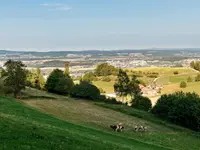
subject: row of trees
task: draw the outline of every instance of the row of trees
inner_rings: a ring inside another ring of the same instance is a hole
[[[18,96],[21,90],[25,89],[26,86],[28,86],[39,89],[40,90],[46,90],[49,92],[58,94],[63,95],[70,95],[73,97],[83,98],[90,99],[97,99],[100,97],[100,93],[99,89],[90,82],[88,81],[80,81],[80,84],[74,85],[74,83],[72,79],[69,74],[69,66],[67,63],[65,66],[65,71],[64,71],[57,69],[53,70],[47,79],[46,83],[41,73],[40,69],[33,70],[29,71],[27,70],[25,65],[20,61],[15,61],[9,60],[4,64],[5,70],[2,67],[1,72],[1,77],[2,85],[1,83],[0,88],[4,90],[6,89],[8,92],[6,93],[13,93],[15,98],[16,97]],[[4,86],[1,88],[1,85]]]

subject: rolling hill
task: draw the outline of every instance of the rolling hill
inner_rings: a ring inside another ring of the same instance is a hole
[[[95,102],[77,99],[68,98],[61,96],[45,92],[32,89],[28,89],[24,92],[24,96],[22,100],[18,101],[14,99],[5,97],[0,97],[0,142],[1,144],[0,149],[17,149],[21,150],[26,149],[74,149],[72,150],[81,149],[81,150],[88,149],[95,149],[99,150],[106,149],[113,149],[152,150],[174,149],[187,150],[191,149],[194,150],[198,150],[200,146],[199,139],[199,134],[178,126],[173,125],[161,120],[146,112],[136,110],[130,107],[123,105],[118,105],[108,104],[101,102]],[[113,132],[109,127],[110,124],[116,124],[120,122],[125,126],[124,132]],[[143,125],[148,127],[147,132],[134,132],[133,129],[135,125]]]

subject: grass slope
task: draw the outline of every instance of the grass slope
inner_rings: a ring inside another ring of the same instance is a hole
[[[103,131],[90,128],[78,125],[58,119],[54,117],[40,112],[32,108],[26,106],[20,102],[13,99],[4,97],[0,97],[0,130],[1,128],[0,137],[0,149],[17,149],[21,150],[28,149],[53,149],[57,150],[64,149],[70,149],[74,150],[78,149],[82,150],[87,149],[94,149],[98,150],[107,149],[123,149],[150,150],[159,149],[157,150],[168,149],[162,147],[150,144],[145,143],[126,137],[119,136],[117,133],[113,134],[108,133]]]
[[[129,141],[139,141],[143,143],[148,143],[148,144],[166,147],[173,149],[188,150],[199,150],[200,145],[199,140],[198,134],[195,134],[191,131],[181,127],[173,125],[159,119],[148,113],[141,111],[136,110],[130,107],[123,105],[104,104],[104,103],[95,102],[80,100],[76,100],[59,96],[52,95],[58,99],[28,99],[23,100],[23,102],[42,111],[55,116],[63,120],[69,121],[74,124],[83,126],[91,129],[98,130],[110,135],[111,134],[117,136],[116,138],[123,139],[122,141],[127,141],[127,136]],[[124,132],[118,133],[113,132],[109,129],[109,125],[114,123],[118,123],[121,122],[124,124],[125,128]],[[144,125],[148,127],[148,132],[142,133],[133,131],[133,127],[136,125]],[[137,147],[134,147],[134,142],[129,142],[131,143],[125,145],[132,145],[132,149],[137,149]],[[34,90],[31,90],[31,95],[34,96]],[[41,96],[43,92],[35,92]],[[120,145],[120,140],[118,142]]]

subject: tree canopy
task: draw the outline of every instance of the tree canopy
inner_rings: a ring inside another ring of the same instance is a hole
[[[66,76],[62,70],[56,69],[54,70],[53,71],[49,76],[45,85],[45,87],[49,93],[50,92],[64,95],[68,95],[70,93],[71,89],[73,86],[74,85],[72,80],[70,76]]]
[[[95,70],[95,75],[100,76],[101,76],[116,75],[118,71],[118,69],[113,66],[108,64],[109,63],[102,63],[98,65],[97,66]]]
[[[193,130],[200,131],[200,96],[194,93],[189,93],[177,92],[175,93],[174,93],[166,95],[166,94],[161,96],[158,100],[155,106],[153,107],[152,112],[154,114],[163,119],[169,120],[171,122],[189,128]]]
[[[28,71],[27,78],[27,86],[28,86],[39,89],[44,89],[45,83],[45,81],[40,69],[39,68],[32,70]]]
[[[80,81],[80,84],[75,85],[72,89],[71,92],[71,96],[76,98],[80,98],[92,100],[98,100],[100,96],[100,91],[96,86],[89,82],[85,81]]]
[[[130,88],[129,90],[130,86],[130,81],[128,76],[126,72],[121,69],[120,68],[118,75],[117,74],[117,79],[114,85],[114,89],[116,94],[121,97],[126,96],[130,93]]]
[[[16,96],[17,98],[17,96],[20,92],[21,90],[25,89],[26,82],[27,70],[24,68],[26,67],[25,64],[24,65],[21,61],[17,61],[9,60],[4,64],[5,69],[6,67],[4,75],[5,79],[4,81],[4,85],[9,87],[11,88],[15,98]]]

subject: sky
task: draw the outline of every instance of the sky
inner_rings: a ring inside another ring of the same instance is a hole
[[[200,48],[200,0],[0,0],[0,49],[6,50],[47,51],[52,50],[56,51],[69,50],[90,50],[129,49],[162,48]]]

